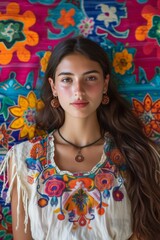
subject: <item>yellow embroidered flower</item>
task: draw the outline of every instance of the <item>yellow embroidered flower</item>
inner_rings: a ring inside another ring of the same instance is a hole
[[[113,63],[113,67],[114,67],[116,73],[118,73],[122,75],[124,75],[126,71],[130,69],[132,67],[132,63],[133,59],[132,54],[128,53],[127,49],[125,49],[121,52],[117,52],[114,57]]]
[[[46,52],[40,62],[41,68],[42,71],[45,72],[47,67],[48,63],[51,53],[51,51],[46,51]]]
[[[64,9],[62,9],[61,12],[61,17],[57,20],[59,21],[57,21],[59,25],[61,25],[65,28],[69,27],[70,25],[74,26],[75,24],[75,22],[73,18],[71,18],[75,15],[75,11],[74,9],[70,9],[68,12]]]
[[[41,109],[42,107],[43,109],[43,103],[41,100],[37,100],[35,93],[32,90],[28,95],[27,97],[21,96],[19,96],[18,101],[18,106],[14,106],[9,108],[10,113],[17,118],[13,120],[10,125],[10,128],[16,130],[20,129],[20,133],[19,137],[22,138],[27,137],[30,139],[34,137],[36,129],[35,120],[35,115],[36,111]]]
[[[7,5],[6,12],[6,14],[2,14],[0,11],[0,40],[1,38],[0,45],[0,64],[6,65],[7,64],[12,60],[13,54],[15,52],[17,52],[17,56],[20,61],[24,62],[28,62],[30,59],[31,55],[30,51],[25,48],[25,45],[32,46],[36,46],[39,41],[39,37],[37,33],[28,29],[31,27],[35,24],[36,20],[36,18],[32,11],[27,11],[22,14],[19,14],[20,10],[20,7],[18,3],[12,2]]]

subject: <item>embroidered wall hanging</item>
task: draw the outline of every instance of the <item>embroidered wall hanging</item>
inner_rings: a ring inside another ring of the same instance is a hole
[[[13,1],[9,0],[5,1],[1,0],[0,5],[0,165],[6,152],[13,145],[25,140],[33,138],[38,132],[35,126],[35,112],[43,106],[39,96],[39,90],[42,85],[45,70],[51,51],[56,43],[66,38],[80,34],[96,41],[109,53],[109,57],[113,64],[113,72],[116,76],[119,92],[132,103],[133,110],[142,121],[144,125],[144,131],[147,136],[152,139],[158,144],[160,144],[160,68],[159,64],[160,58],[160,0],[101,0],[97,1],[81,0],[17,0]],[[0,201],[0,239],[13,239],[12,232],[12,222],[10,205],[4,205],[6,189]],[[0,176],[0,190],[2,187],[2,176]]]

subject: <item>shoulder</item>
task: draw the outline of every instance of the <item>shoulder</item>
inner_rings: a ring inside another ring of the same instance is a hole
[[[30,140],[27,140],[23,142],[19,143],[15,145],[11,148],[11,151],[17,152],[18,150],[19,154],[21,152],[23,153],[27,151],[33,147],[33,146],[47,142],[48,138],[49,135],[47,134],[45,135],[36,137]]]
[[[40,153],[38,152],[43,152],[44,154],[44,148],[46,148],[49,135],[50,134],[47,134],[43,136],[39,136],[34,138],[30,140],[27,140],[23,142],[17,144],[12,147],[11,148],[6,155],[5,159],[3,160],[7,161],[10,159],[12,159],[12,162],[19,166],[20,166],[24,163],[26,159],[31,157],[36,158],[36,154]]]

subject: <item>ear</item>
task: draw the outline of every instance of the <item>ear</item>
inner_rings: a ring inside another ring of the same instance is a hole
[[[54,82],[52,78],[48,78],[49,83],[53,94],[54,96],[58,95],[56,93],[56,88]]]
[[[104,85],[103,89],[104,93],[106,93],[108,89],[108,85],[110,76],[109,74],[105,76],[107,77],[104,79]]]

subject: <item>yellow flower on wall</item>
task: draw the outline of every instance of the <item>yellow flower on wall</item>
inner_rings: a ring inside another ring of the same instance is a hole
[[[119,52],[115,53],[114,59],[113,61],[113,65],[115,72],[120,74],[123,75],[125,74],[127,70],[129,70],[132,66],[133,58],[132,54],[128,53],[127,49],[125,49],[121,52]]]
[[[24,62],[28,62],[30,59],[31,55],[30,51],[25,48],[25,45],[32,46],[36,46],[39,41],[39,37],[37,33],[28,29],[31,27],[35,24],[36,20],[36,18],[32,11],[27,11],[22,14],[19,14],[20,10],[20,7],[18,3],[12,2],[7,5],[6,14],[2,14],[0,11],[0,40],[1,38],[0,45],[0,64],[6,65],[7,64],[12,60],[13,54],[15,52],[17,52],[17,56],[20,61]]]
[[[44,106],[42,101],[41,100],[37,100],[37,98],[34,92],[32,90],[28,95],[27,97],[21,96],[19,96],[18,101],[18,105],[16,106],[10,107],[9,110],[10,112],[15,118],[11,123],[9,127],[12,129],[16,130],[20,130],[20,134],[19,137],[22,138],[28,137],[30,139],[34,137],[36,129],[35,121],[35,117],[36,111],[41,109]]]
[[[42,71],[45,72],[48,64],[49,59],[51,55],[51,51],[46,51],[43,57],[40,62],[41,68]]]

